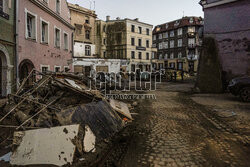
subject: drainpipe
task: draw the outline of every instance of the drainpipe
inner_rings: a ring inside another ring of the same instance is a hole
[[[18,17],[19,9],[18,11],[19,7],[19,0],[15,0],[15,7],[14,16],[15,24],[14,22],[15,30],[15,48],[16,64],[16,89],[20,88],[19,87],[19,62],[18,47],[18,29],[19,31],[18,24]]]

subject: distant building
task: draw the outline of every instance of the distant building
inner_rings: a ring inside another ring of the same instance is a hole
[[[64,71],[72,68],[72,64],[69,63],[72,58],[72,39],[74,27],[70,23],[70,13],[67,4],[66,0],[23,0],[19,1],[18,14],[18,29],[19,27],[18,36],[18,46],[19,66],[20,80],[24,79],[33,68],[37,70],[42,72],[47,71]]]
[[[127,70],[135,72],[136,69],[139,68],[143,71],[151,71],[152,69],[151,64],[151,60],[154,53],[157,49],[152,48],[152,30],[153,26],[152,25],[141,22],[137,19],[131,20],[133,19],[122,19],[118,18],[115,20],[110,20],[110,16],[107,16],[106,21],[98,20],[96,22],[96,50],[97,56],[101,58],[112,59],[121,59],[128,60]]]
[[[75,27],[74,40],[74,57],[77,58],[94,58],[95,56],[95,44],[94,46],[95,40],[95,21],[97,17],[95,13],[95,11],[87,9],[78,5],[76,5],[68,3],[69,8],[70,10],[71,20],[71,24]]]
[[[172,68],[185,71],[192,72],[196,72],[198,67],[198,60],[200,55],[201,45],[202,40],[200,38],[198,32],[203,26],[203,19],[200,17],[183,17],[183,18],[163,24],[156,26],[153,31],[153,45],[158,50],[156,59],[158,60],[155,65],[158,69],[163,68]],[[164,61],[164,66],[163,64]]]
[[[14,87],[15,89],[16,81],[16,65],[15,42],[16,44],[15,37],[15,20],[16,22],[15,15],[15,0],[0,0],[0,97],[5,96],[8,94],[12,93],[13,89]]]
[[[213,38],[216,43],[216,47],[218,50],[218,57],[221,69],[220,69],[223,76],[223,82],[225,82],[236,76],[250,75],[250,0],[203,0],[199,3],[202,5],[204,12],[204,34],[205,38]],[[207,54],[203,56],[206,58]]]

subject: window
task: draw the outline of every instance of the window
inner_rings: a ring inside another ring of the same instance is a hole
[[[170,48],[174,48],[174,40],[171,40],[170,43]]]
[[[60,0],[56,0],[56,11],[59,15],[60,14],[61,6]]]
[[[178,54],[178,58],[181,59],[182,57],[182,52],[179,52]]]
[[[170,37],[174,37],[175,35],[174,30],[170,31]]]
[[[54,66],[54,72],[60,72],[61,70],[61,66]]]
[[[146,59],[149,60],[149,53],[146,53]]]
[[[170,55],[170,59],[174,59],[174,54],[173,51]]]
[[[131,58],[134,59],[135,59],[135,51],[131,51]]]
[[[178,64],[178,70],[183,70],[183,64],[184,63],[180,62]]]
[[[86,17],[85,22],[87,24],[89,24],[89,17]]]
[[[85,48],[85,55],[87,56],[91,56],[91,46],[90,45],[86,45]]]
[[[26,11],[26,38],[27,38],[31,39],[36,40],[36,25],[37,27],[36,23],[36,20],[37,16],[33,14],[32,14],[26,10],[25,13]]]
[[[103,39],[103,44],[106,45],[106,38]]]
[[[169,25],[167,23],[166,25],[166,29],[168,29]]]
[[[47,27],[49,27],[47,22],[46,22],[42,20],[41,21],[41,43],[43,43],[48,44],[49,28]]]
[[[164,49],[168,49],[168,41],[164,42],[163,43],[163,47]]]
[[[146,40],[146,47],[149,48],[149,40]]]
[[[169,59],[168,58],[168,54],[166,53],[164,57],[165,60]]]
[[[162,39],[162,34],[159,34],[159,39]]]
[[[159,60],[162,60],[162,54],[163,53],[159,54]]]
[[[69,66],[64,66],[64,72],[68,72],[70,70]]]
[[[189,24],[190,22],[191,24],[194,22],[193,18],[190,18],[189,20]]]
[[[142,34],[142,27],[138,27],[138,30],[139,34]]]
[[[189,37],[188,42],[189,47],[191,45],[195,45],[195,38],[190,38]]]
[[[138,46],[142,46],[142,39],[138,39]]]
[[[181,36],[183,32],[182,28],[179,28],[178,31],[178,36]]]
[[[134,46],[135,44],[135,38],[131,38],[131,45]]]
[[[67,46],[69,45],[68,42],[69,41],[68,38],[68,34],[66,33],[64,33],[64,49],[67,50],[68,50],[69,47]]]
[[[85,32],[85,37],[86,39],[90,39],[90,32],[91,31],[87,30]]]
[[[174,25],[175,26],[179,26],[180,22],[181,21],[176,21]]]
[[[164,34],[164,38],[168,38],[168,32],[165,32]]]
[[[131,25],[131,32],[135,32],[135,26],[133,25]]]
[[[49,65],[41,65],[41,72],[44,73],[48,71],[49,71]]]
[[[150,30],[148,29],[146,29],[147,35],[150,35]]]
[[[188,27],[188,32],[191,33],[195,32],[195,27],[191,26],[193,27]]]
[[[60,29],[56,28],[55,29],[55,47],[60,48]]]
[[[152,52],[152,59],[155,59],[155,52]]]
[[[153,35],[153,40],[156,40],[156,35]]]
[[[142,59],[142,52],[138,52],[138,59]]]
[[[157,48],[162,49],[163,49],[163,44],[161,43],[159,43],[159,47]]]
[[[106,58],[106,52],[104,50],[103,55],[103,57]]]
[[[178,47],[182,47],[182,39],[178,39]]]

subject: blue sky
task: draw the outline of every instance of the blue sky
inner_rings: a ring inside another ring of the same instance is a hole
[[[126,18],[134,19],[135,18],[139,18],[140,21],[154,25],[162,24],[182,17],[184,12],[184,16],[204,16],[203,14],[202,7],[198,4],[199,0],[95,0],[95,9],[96,13],[100,19],[105,20],[106,16],[109,15],[111,16],[111,19],[115,19],[116,17],[120,17],[121,19]],[[94,0],[66,0],[69,2],[74,4],[78,4],[86,8],[90,8],[90,3],[93,10],[94,8]]]

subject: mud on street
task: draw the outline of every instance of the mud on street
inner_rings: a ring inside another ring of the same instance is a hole
[[[177,84],[169,83],[162,83],[156,92],[157,100],[140,100],[135,112],[139,112],[134,121],[128,128],[124,130],[123,137],[114,147],[113,152],[109,154],[104,166],[121,166],[125,167],[146,166],[212,166],[249,166],[250,145],[249,147],[250,133],[249,127],[250,121],[250,104],[240,102],[237,98],[230,97],[226,97],[224,108],[231,108],[223,117],[217,110],[213,110],[217,106],[212,101],[210,105],[202,105],[192,100],[193,95],[191,91],[193,86],[192,83],[181,83]],[[210,96],[214,101],[221,102],[214,97]],[[231,106],[230,101],[236,103]],[[209,103],[208,99],[204,99],[205,102]],[[232,114],[232,110],[237,112]],[[223,107],[219,109],[223,110]]]

